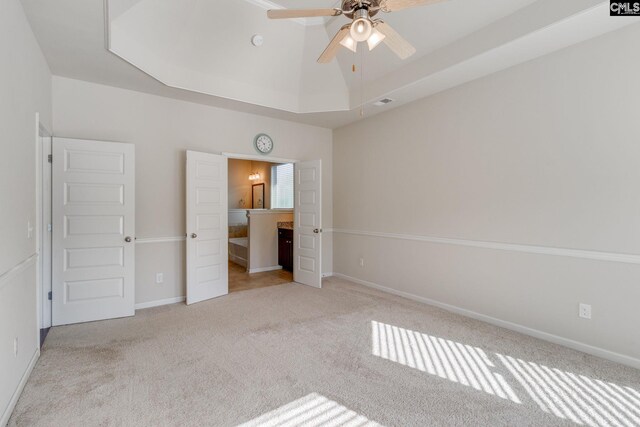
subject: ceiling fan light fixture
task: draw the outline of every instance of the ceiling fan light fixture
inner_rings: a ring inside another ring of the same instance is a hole
[[[357,42],[351,37],[349,33],[347,33],[343,39],[340,42],[341,45],[355,53],[357,50]]]
[[[351,37],[357,42],[363,42],[367,40],[370,36],[373,28],[371,21],[369,18],[369,12],[365,9],[360,9],[355,12],[354,16],[354,20],[350,28],[350,33]]]
[[[386,36],[376,29],[374,27],[370,36],[367,40],[368,47],[370,51],[372,50],[376,47],[384,40]]]

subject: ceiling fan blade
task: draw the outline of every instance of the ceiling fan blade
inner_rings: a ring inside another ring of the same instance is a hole
[[[267,15],[270,19],[278,19],[297,18],[314,17],[337,16],[343,13],[341,9],[333,8],[335,9],[308,9],[300,10],[282,9],[278,9],[268,10]]]
[[[383,41],[396,55],[402,59],[406,59],[415,53],[416,49],[408,42],[396,32],[393,28],[383,21],[379,21],[375,27],[379,31],[385,36]]]
[[[383,0],[381,3],[381,9],[386,12],[392,12],[409,8],[420,6],[424,6],[440,2],[445,0]]]
[[[341,46],[340,43],[349,33],[349,25],[344,25],[334,37],[324,51],[320,56],[317,61],[319,63],[329,63],[336,55],[338,51]]]

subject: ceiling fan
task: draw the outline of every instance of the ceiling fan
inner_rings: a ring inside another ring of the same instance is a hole
[[[330,17],[343,15],[352,20],[352,22],[342,26],[318,59],[318,63],[328,63],[335,57],[341,45],[356,53],[358,42],[367,42],[369,50],[373,50],[379,43],[384,42],[400,59],[406,59],[415,53],[415,48],[403,38],[390,26],[381,19],[371,19],[381,11],[387,13],[418,6],[429,5],[443,0],[342,0],[341,8],[323,9],[290,10],[286,9],[269,10],[267,14],[270,19],[278,19],[316,17]]]

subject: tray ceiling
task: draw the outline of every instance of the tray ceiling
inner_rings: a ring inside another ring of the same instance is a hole
[[[307,20],[268,20],[265,10],[272,7],[291,8],[336,7],[338,2],[330,0],[181,0],[55,0],[21,0],[53,74],[101,83],[212,105],[329,127],[336,127],[359,119],[358,108],[364,103],[368,116],[616,29],[639,21],[635,18],[609,19],[607,0],[449,0],[438,4],[383,15],[384,19],[417,48],[417,54],[402,62],[384,46],[354,55],[344,48],[331,64],[317,64],[316,59],[342,24],[349,22],[343,17]],[[369,107],[383,96],[397,101],[384,107]],[[264,36],[264,44],[257,48],[249,42],[255,33]],[[352,72],[352,64],[358,65],[357,73]]]

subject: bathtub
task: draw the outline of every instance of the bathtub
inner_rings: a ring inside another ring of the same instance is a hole
[[[229,238],[229,250],[229,260],[246,268],[247,267],[248,245],[248,237],[239,237],[235,238]]]

